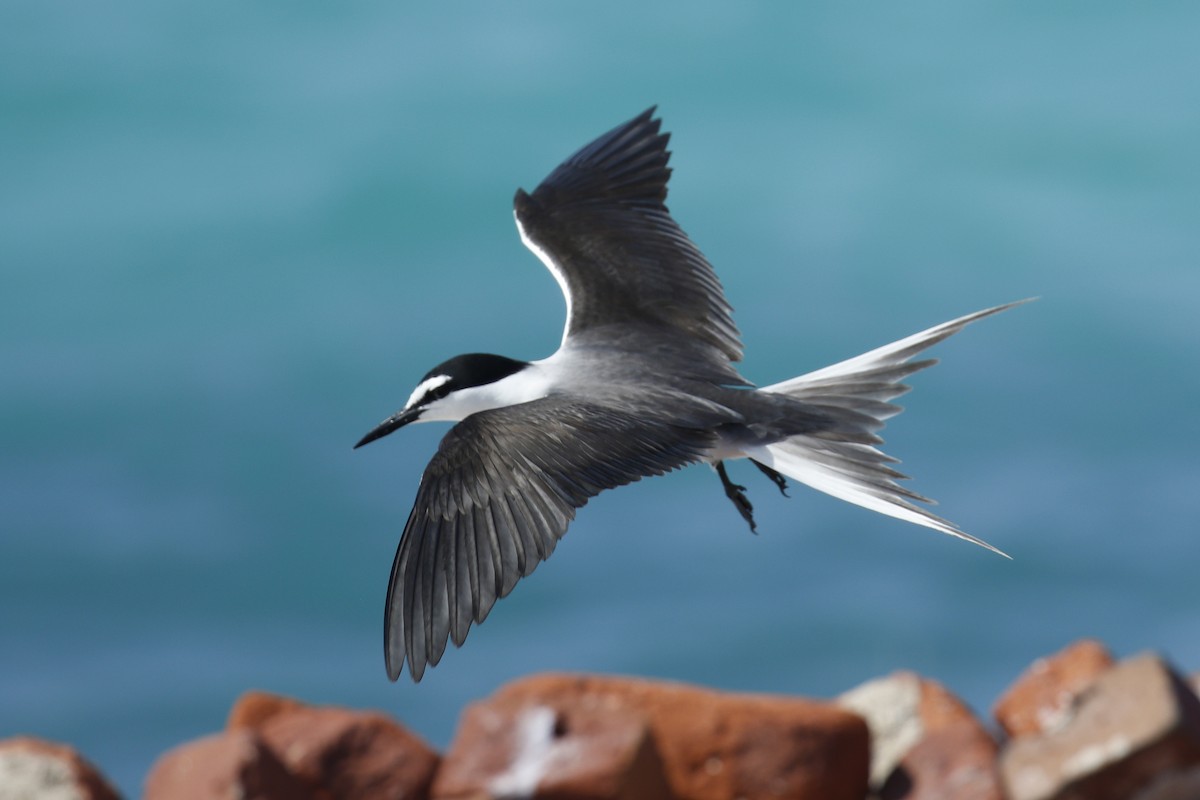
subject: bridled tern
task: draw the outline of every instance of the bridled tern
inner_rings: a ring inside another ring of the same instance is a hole
[[[664,204],[669,176],[667,139],[652,108],[583,147],[554,170],[532,194],[517,190],[513,207],[520,239],[547,267],[566,296],[567,316],[561,344],[553,356],[532,362],[479,353],[456,356],[427,372],[402,408],[363,437],[357,448],[414,422],[455,421],[423,475],[392,568],[385,610],[385,653],[388,676],[395,681],[406,661],[414,682],[442,658],[448,639],[461,647],[472,623],[482,623],[496,602],[551,554],[579,508],[600,492],[702,461],[714,465],[726,493],[753,530],[754,523],[745,488],[730,481],[723,461],[747,458],[783,491],[787,477],[860,506],[998,550],[915,504],[933,502],[896,483],[905,478],[878,447],[884,421],[902,410],[890,401],[909,390],[902,380],[936,361],[914,357],[976,320],[1011,308],[1016,302],[968,314],[840,363],[758,389],[736,371],[744,350],[723,290],[710,264],[674,221]]]

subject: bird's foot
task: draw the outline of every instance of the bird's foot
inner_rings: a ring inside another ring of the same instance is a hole
[[[785,477],[774,469],[751,459],[751,461],[759,470],[773,481],[781,493],[785,497],[789,497],[787,491],[788,485]]]
[[[715,468],[723,485],[726,497],[731,500],[741,516],[749,525],[752,533],[756,533],[756,525],[753,518],[753,507],[745,494],[746,487],[733,483],[729,478],[723,462],[715,461]]]

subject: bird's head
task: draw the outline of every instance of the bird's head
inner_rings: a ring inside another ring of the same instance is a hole
[[[530,363],[492,354],[473,353],[454,357],[431,369],[417,385],[403,408],[383,421],[356,444],[357,448],[383,437],[412,422],[425,421],[457,421],[480,411],[535,399],[530,390],[535,389],[538,381],[527,374],[534,365]]]

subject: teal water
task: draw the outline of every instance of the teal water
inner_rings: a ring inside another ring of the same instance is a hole
[[[981,711],[1031,659],[1083,635],[1102,637],[1120,654],[1158,647],[1188,669],[1200,667],[1200,591],[1195,580],[1200,509],[1200,268],[1200,6],[1176,3],[871,4],[457,4],[452,11],[377,3],[45,4],[0,7],[0,734],[29,733],[76,744],[134,796],[153,758],[172,745],[217,729],[237,694],[258,687],[321,702],[385,708],[439,746],[447,743],[462,705],[529,671],[572,669],[664,677],[734,689],[827,696],[899,667],[946,681]],[[674,136],[671,209],[721,274],[748,347],[745,375],[764,384],[810,370],[974,309],[1035,294],[1042,300],[976,326],[937,349],[943,365],[917,377],[887,443],[943,514],[1014,555],[1011,561],[798,488],[789,501],[745,468],[762,535],[750,536],[707,469],[696,468],[606,494],[586,508],[557,552],[419,685],[386,682],[381,655],[382,602],[392,555],[420,474],[445,428],[423,425],[358,452],[349,446],[401,403],[427,368],[458,352],[486,350],[535,359],[555,349],[564,313],[556,285],[516,238],[508,205],[516,186],[531,188],[571,150],[655,102]]]

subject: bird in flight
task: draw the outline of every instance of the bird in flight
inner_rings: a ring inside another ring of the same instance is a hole
[[[668,138],[652,108],[594,140],[563,162],[531,194],[518,189],[513,204],[520,239],[546,266],[564,293],[568,312],[560,347],[548,358],[531,362],[484,353],[461,354],[433,368],[421,379],[402,409],[381,422],[354,446],[358,448],[414,422],[455,421],[424,472],[391,571],[385,610],[385,656],[389,679],[396,680],[406,662],[414,682],[442,658],[448,640],[461,647],[471,627],[551,554],[579,508],[600,492],[702,461],[714,465],[726,495],[753,530],[754,520],[744,487],[731,482],[724,461],[746,458],[783,491],[787,477],[851,503],[999,551],[917,504],[933,502],[897,483],[905,478],[878,446],[884,421],[902,409],[890,401],[909,390],[902,380],[936,362],[915,357],[974,321],[1015,306],[1016,302],[969,314],[828,367],[758,389],[735,368],[744,351],[715,270],[667,212]]]

